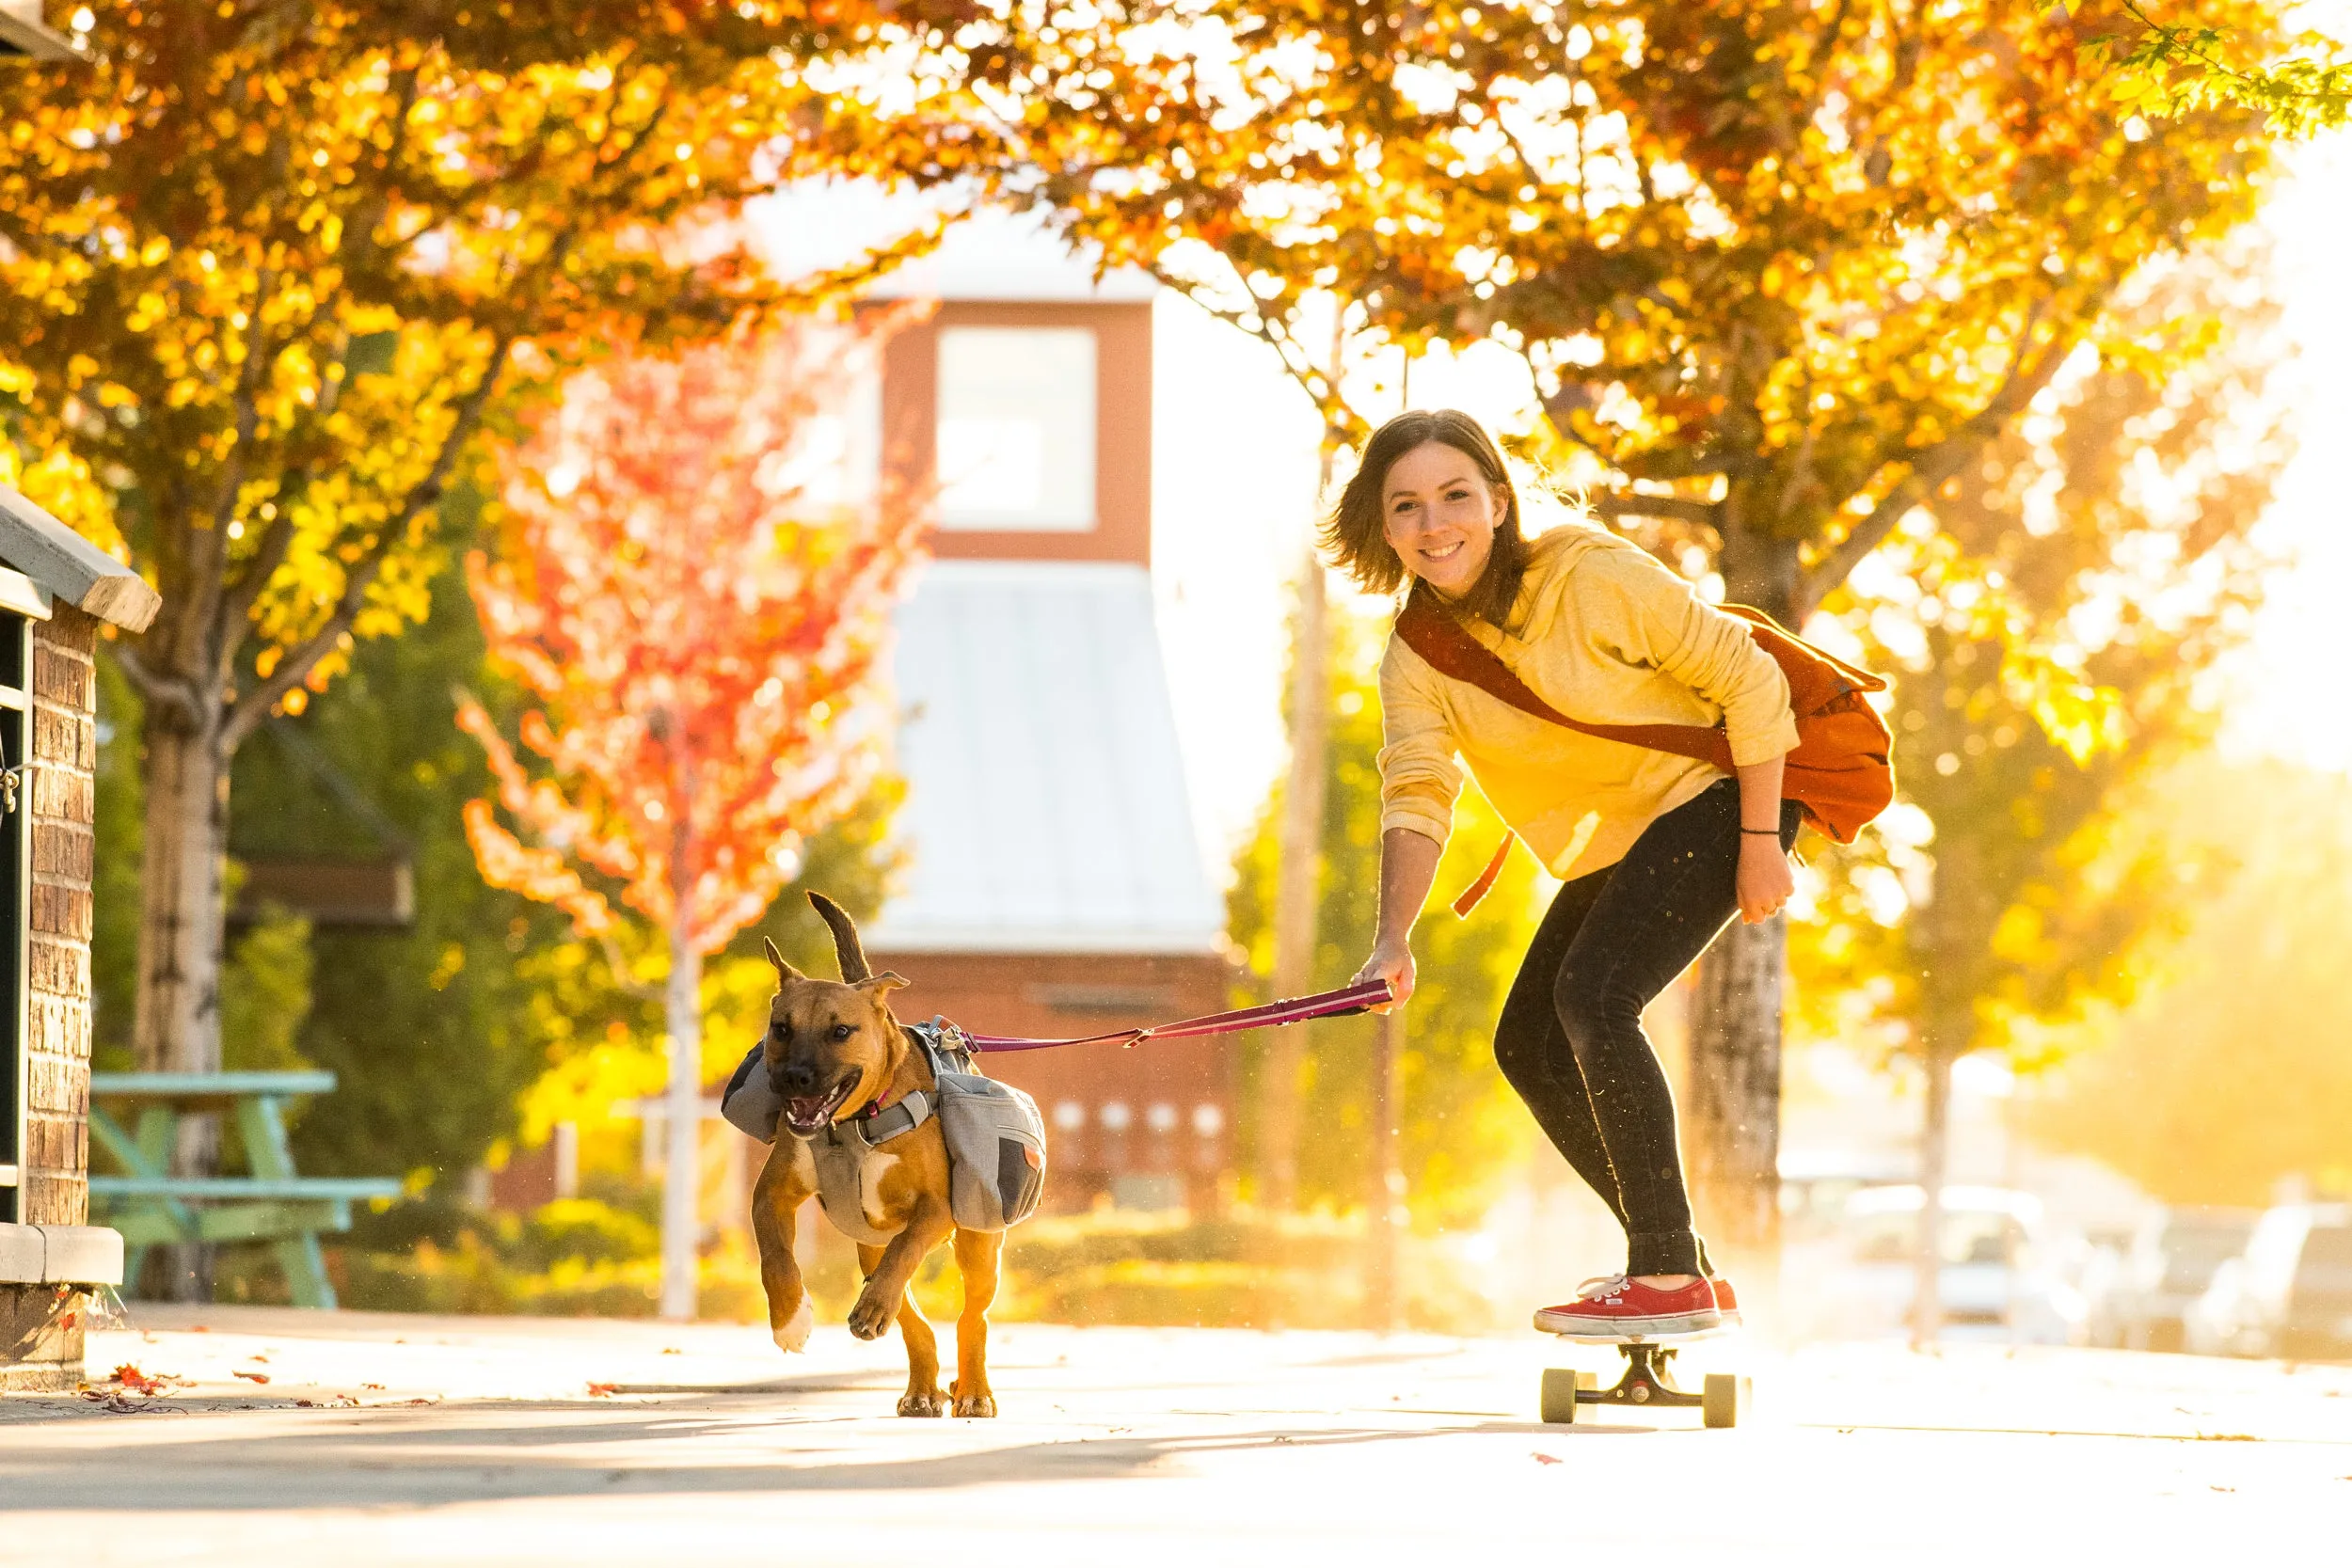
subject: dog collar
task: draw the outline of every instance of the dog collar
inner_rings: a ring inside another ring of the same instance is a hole
[[[871,1106],[834,1125],[837,1130],[855,1135],[869,1148],[890,1141],[914,1130],[932,1117],[934,1111],[933,1096],[914,1089],[895,1105],[884,1107]]]

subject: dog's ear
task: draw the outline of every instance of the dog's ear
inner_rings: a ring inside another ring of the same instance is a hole
[[[866,993],[881,993],[886,996],[889,991],[909,987],[912,983],[895,972],[885,971],[854,983],[854,989]]]
[[[807,893],[808,900],[830,928],[834,936],[841,978],[844,983],[855,985],[867,980],[872,972],[863,950],[853,923],[848,913],[824,895],[812,890]]]
[[[763,936],[763,945],[767,958],[777,973],[779,985],[803,981],[807,978],[786,960],[771,938]]]

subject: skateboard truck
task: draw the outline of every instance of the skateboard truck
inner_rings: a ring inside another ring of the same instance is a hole
[[[1700,1408],[1706,1428],[1733,1428],[1751,1401],[1751,1380],[1743,1375],[1706,1373],[1700,1391],[1694,1392],[1676,1386],[1668,1365],[1677,1353],[1677,1347],[1638,1339],[1612,1340],[1628,1363],[1617,1384],[1601,1389],[1597,1373],[1563,1369],[1547,1369],[1542,1379],[1540,1415],[1546,1423],[1575,1423],[1581,1406],[1610,1404],[1648,1407]]]

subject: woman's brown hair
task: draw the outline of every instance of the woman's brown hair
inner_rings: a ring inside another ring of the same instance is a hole
[[[1388,471],[1404,454],[1433,442],[1452,447],[1472,459],[1488,486],[1505,498],[1504,515],[1496,526],[1492,552],[1483,575],[1465,595],[1450,607],[1501,626],[1515,604],[1527,565],[1528,548],[1521,528],[1519,499],[1500,451],[1479,421],[1456,409],[1402,412],[1380,426],[1366,444],[1359,466],[1319,533],[1323,546],[1363,590],[1392,594],[1408,577],[1404,562],[1386,539],[1383,497]]]

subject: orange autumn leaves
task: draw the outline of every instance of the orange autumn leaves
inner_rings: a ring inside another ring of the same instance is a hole
[[[626,357],[577,374],[501,464],[508,541],[499,559],[471,555],[468,578],[494,659],[528,695],[514,745],[472,697],[461,702],[460,724],[485,748],[499,791],[466,807],[468,835],[486,880],[565,910],[584,935],[612,929],[614,899],[708,954],[759,915],[793,874],[807,837],[855,805],[872,783],[886,730],[879,665],[893,608],[918,556],[919,509],[905,493],[863,494],[838,455],[850,447],[838,416],[858,363],[875,351],[883,326],[803,322],[756,337],[729,339],[667,358]]]

